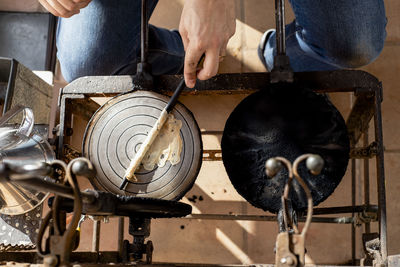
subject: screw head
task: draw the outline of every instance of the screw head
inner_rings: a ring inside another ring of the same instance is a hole
[[[281,258],[280,262],[283,264],[285,264],[287,266],[293,266],[295,263],[294,259],[292,257],[288,256]]]

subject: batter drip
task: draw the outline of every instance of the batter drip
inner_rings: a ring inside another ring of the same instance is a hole
[[[156,165],[162,168],[169,160],[173,166],[180,162],[180,157],[182,150],[182,139],[180,135],[180,130],[182,126],[182,122],[174,117],[173,114],[169,114],[167,120],[160,131],[158,136],[154,141],[149,150],[146,154],[142,162],[144,169],[150,171],[154,169]]]

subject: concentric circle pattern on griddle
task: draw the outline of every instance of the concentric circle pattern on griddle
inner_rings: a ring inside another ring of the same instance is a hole
[[[100,108],[92,118],[87,127],[84,139],[83,148],[84,155],[92,161],[97,171],[97,177],[92,182],[93,186],[97,189],[119,194],[133,195],[141,197],[148,197],[172,200],[176,200],[182,197],[192,186],[197,176],[201,164],[202,152],[200,132],[194,117],[182,104],[178,103],[172,113],[176,119],[183,121],[180,133],[183,144],[180,162],[173,167],[169,161],[162,167],[157,167],[151,171],[147,171],[141,166],[136,172],[137,182],[128,184],[124,192],[119,189],[126,170],[135,154],[158,118],[162,110],[168,102],[168,97],[150,91],[137,91],[132,93],[116,96]]]

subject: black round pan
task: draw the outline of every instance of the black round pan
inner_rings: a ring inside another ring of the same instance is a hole
[[[285,157],[292,162],[299,156],[306,153],[312,153],[320,155],[326,163],[320,175],[314,176],[309,173],[303,163],[299,167],[301,175],[311,190],[314,204],[317,205],[331,195],[345,174],[349,158],[349,141],[345,123],[341,115],[325,95],[316,94],[310,90],[299,88],[292,84],[279,83],[255,93],[244,99],[235,109],[226,122],[222,140],[222,152],[223,162],[229,177],[236,190],[248,201],[256,207],[273,212],[278,212],[281,206],[281,197],[287,177],[287,170],[282,170],[273,178],[267,177],[265,170],[265,163],[267,159],[277,156]],[[304,192],[295,180],[290,196],[294,210],[304,210],[307,206],[307,202]]]

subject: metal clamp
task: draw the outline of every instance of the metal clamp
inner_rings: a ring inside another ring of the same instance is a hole
[[[40,256],[44,258],[44,265],[49,267],[62,266],[70,266],[70,253],[77,248],[79,244],[79,238],[80,232],[79,227],[82,217],[82,195],[79,188],[76,175],[83,175],[86,169],[92,169],[93,167],[90,161],[84,158],[79,158],[71,161],[68,165],[61,161],[55,161],[51,164],[54,166],[62,167],[66,177],[60,183],[70,186],[72,189],[74,197],[73,208],[73,215],[70,224],[66,227],[66,213],[60,209],[62,197],[56,195],[51,206],[51,210],[45,216],[40,227],[37,239],[37,251]],[[49,227],[51,235],[47,238],[46,242],[44,242],[44,234],[47,228]],[[46,243],[46,248],[41,247],[43,243]]]
[[[319,174],[323,167],[323,161],[320,156],[312,154],[304,154],[296,159],[292,165],[287,159],[280,157],[270,158],[266,163],[266,171],[268,176],[272,177],[278,173],[283,166],[282,162],[288,170],[289,174],[287,183],[286,183],[282,197],[283,221],[285,230],[278,234],[276,242],[276,252],[275,263],[277,267],[291,267],[296,266],[300,267],[305,265],[305,237],[311,223],[313,210],[313,202],[310,190],[303,180],[300,176],[297,169],[300,162],[307,160],[306,164],[311,173],[315,175]],[[301,233],[300,234],[293,217],[288,214],[289,191],[293,180],[293,175],[306,193],[308,204],[306,221]]]

